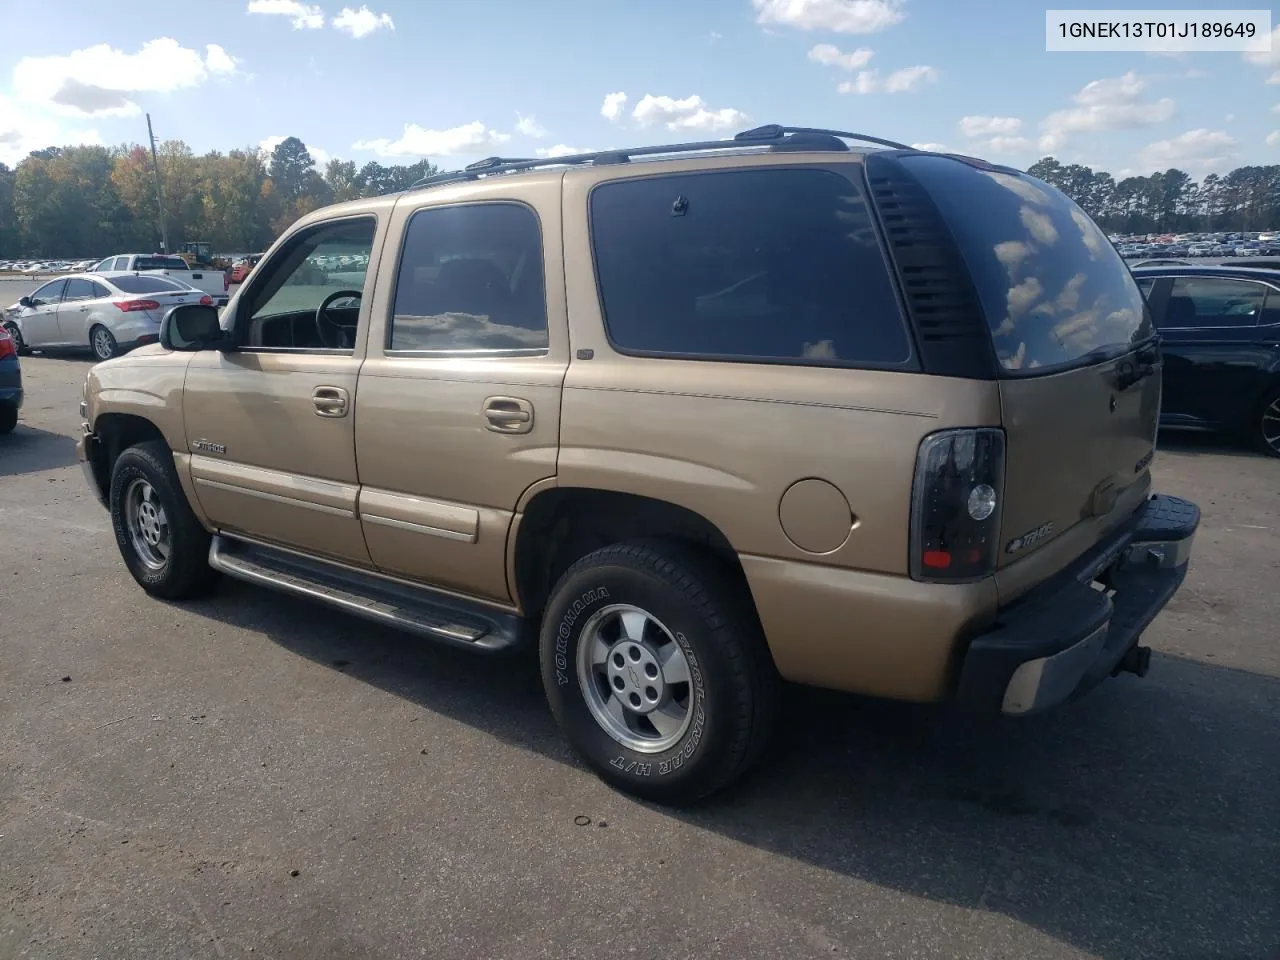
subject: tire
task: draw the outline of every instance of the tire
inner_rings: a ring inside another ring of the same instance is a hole
[[[16,405],[8,403],[0,403],[0,435],[6,435],[12,432],[16,427],[18,420],[18,409]]]
[[[116,356],[119,352],[117,341],[114,336],[106,327],[96,323],[91,329],[89,335],[89,343],[90,349],[96,359],[100,361],[104,361]]]
[[[198,596],[214,584],[219,577],[207,562],[211,538],[192,512],[177,476],[170,451],[164,441],[148,441],[128,448],[119,455],[112,467],[108,505],[118,547],[129,571],[147,593],[167,600],[179,600]],[[142,507],[142,501],[149,503],[149,508]]]
[[[30,349],[26,344],[21,332],[16,323],[7,320],[3,325],[4,329],[9,335],[13,342],[16,351],[19,356],[25,356],[30,353]]]
[[[1269,391],[1258,408],[1253,428],[1254,442],[1261,451],[1273,457],[1280,457],[1280,386]]]
[[[541,677],[554,716],[576,752],[605,781],[640,798],[676,805],[692,803],[729,785],[753,764],[770,740],[778,704],[778,678],[745,587],[736,585],[715,559],[665,541],[609,545],[581,558],[562,575],[547,604],[540,636]],[[629,712],[620,705],[628,700],[640,708]],[[652,720],[663,713],[662,727]],[[591,652],[608,649],[607,657]]]

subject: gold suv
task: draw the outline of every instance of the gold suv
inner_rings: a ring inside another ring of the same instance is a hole
[[[536,641],[550,707],[576,750],[602,777],[630,792],[673,804],[702,797],[740,776],[769,740],[782,680],[910,701],[955,700],[980,710],[1022,715],[1071,700],[1118,671],[1145,673],[1150,655],[1137,638],[1182,582],[1200,512],[1193,503],[1151,493],[1150,471],[1160,402],[1160,352],[1141,293],[1105,235],[1061,192],[1017,170],[842,132],[766,126],[724,141],[649,147],[546,160],[487,160],[397,194],[342,203],[307,215],[279,238],[225,310],[179,306],[164,319],[160,343],[93,367],[86,386],[80,459],[111,517],[125,563],[146,592],[173,600],[194,595],[221,573],[296,594],[436,640],[488,654]]]

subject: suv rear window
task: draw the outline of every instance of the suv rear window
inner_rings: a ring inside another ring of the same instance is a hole
[[[179,270],[185,271],[189,268],[185,261],[177,257],[141,257],[136,258],[134,269],[139,271],[160,269]]]
[[[945,156],[908,156],[902,162],[930,193],[956,240],[974,282],[990,328],[997,357],[1006,376],[1032,375],[1103,361],[1122,354],[1151,333],[1151,322],[1141,293],[1121,257],[1092,219],[1058,189],[1027,175],[995,169],[982,169]]]
[[[862,190],[845,176],[819,169],[776,168],[660,176],[601,184],[591,193],[590,216],[598,280],[609,340],[621,352],[693,358],[863,366],[899,366],[911,360],[910,340]]]

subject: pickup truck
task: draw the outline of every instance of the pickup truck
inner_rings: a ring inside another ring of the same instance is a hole
[[[229,281],[225,271],[214,269],[190,268],[182,258],[175,255],[157,254],[122,254],[100,260],[87,272],[100,273],[121,271],[162,274],[190,284],[212,297],[215,306],[225,306],[229,299]]]

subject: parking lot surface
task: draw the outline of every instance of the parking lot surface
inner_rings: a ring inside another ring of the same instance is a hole
[[[784,734],[774,756],[740,788],[696,810],[676,812],[638,803],[605,787],[573,761],[546,710],[533,660],[478,660],[250,586],[227,582],[201,602],[175,606],[147,598],[124,571],[104,513],[73,462],[79,394],[88,363],[78,356],[24,359],[28,400],[17,432],[0,440],[0,958],[604,958],[1053,958],[1274,960],[1280,948],[1280,462],[1205,440],[1162,440],[1155,468],[1158,489],[1197,500],[1205,513],[1186,585],[1145,636],[1156,652],[1148,678],[1119,677],[1064,711],[1012,723],[801,690],[788,696]]]

